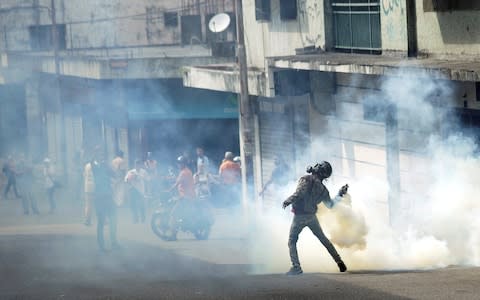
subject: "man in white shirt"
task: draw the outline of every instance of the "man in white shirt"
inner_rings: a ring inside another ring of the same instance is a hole
[[[92,212],[92,208],[94,196],[95,188],[95,184],[93,176],[92,167],[91,163],[89,162],[85,165],[83,174],[84,180],[84,189],[85,205],[84,214],[85,220],[84,224],[87,226],[91,226]]]
[[[209,159],[204,153],[204,149],[201,147],[197,147],[196,149],[197,159],[196,168],[196,172],[197,172],[201,169],[200,166],[203,166],[204,171],[208,172],[207,173],[211,171],[210,168],[210,164]]]
[[[131,209],[133,217],[133,222],[136,223],[140,222],[145,223],[145,181],[148,180],[148,175],[146,171],[142,167],[142,160],[136,160],[134,169],[128,171],[124,179],[125,182],[129,184]]]

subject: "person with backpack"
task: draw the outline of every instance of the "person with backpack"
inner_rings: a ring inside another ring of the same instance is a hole
[[[298,236],[304,227],[309,227],[312,232],[326,248],[339,267],[340,272],[344,272],[348,269],[333,245],[323,232],[316,215],[317,209],[317,205],[323,202],[328,208],[332,208],[348,192],[348,185],[344,185],[339,191],[335,198],[331,200],[329,192],[323,183],[323,181],[331,176],[332,170],[330,163],[324,161],[311,167],[307,167],[307,175],[302,176],[299,180],[296,191],[283,202],[283,209],[292,204],[292,209],[294,216],[290,230],[288,242],[290,256],[292,264],[291,269],[285,274],[290,275],[298,275],[303,273],[298,256],[297,247]]]

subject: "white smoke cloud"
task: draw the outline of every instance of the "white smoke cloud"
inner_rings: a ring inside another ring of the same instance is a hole
[[[477,189],[477,178],[480,162],[476,154],[477,146],[473,138],[461,133],[456,119],[447,117],[447,108],[454,105],[454,87],[451,83],[418,76],[411,72],[403,71],[394,77],[386,77],[381,85],[381,90],[366,96],[365,101],[370,97],[396,104],[398,110],[399,130],[408,130],[408,139],[421,141],[408,150],[416,155],[424,164],[401,165],[402,172],[408,172],[402,178],[402,188],[406,185],[409,191],[401,195],[402,205],[394,212],[398,224],[391,226],[388,214],[388,181],[374,176],[348,179],[350,185],[351,205],[347,202],[330,211],[322,207],[319,211],[320,224],[335,245],[350,270],[386,270],[439,268],[451,265],[480,265],[480,202],[476,199]],[[252,234],[251,259],[262,267],[252,270],[261,273],[284,272],[290,267],[287,242],[292,216],[282,211],[279,206],[260,216],[257,221],[257,230]],[[337,267],[326,250],[307,228],[301,234],[297,245],[302,268],[307,272],[337,272]],[[332,153],[321,147],[330,136],[336,136],[330,131],[312,141],[313,159],[322,159]],[[343,183],[335,179],[335,165],[333,180],[327,182],[330,193],[334,194]],[[422,174],[422,184],[406,182],[412,173],[417,173],[412,181]],[[280,203],[293,192],[294,187],[277,195]],[[356,130],[353,124],[351,130]]]

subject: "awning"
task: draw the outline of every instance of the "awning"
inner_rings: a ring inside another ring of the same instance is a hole
[[[172,119],[234,119],[238,118],[238,112],[237,95],[232,93],[218,92],[199,89],[185,88],[180,80],[171,80],[168,85],[168,88],[161,88],[156,92],[148,94],[144,93],[140,94],[125,95],[128,99],[128,116],[130,120],[149,120]]]
[[[236,93],[240,93],[240,88],[239,71],[236,64],[225,64],[221,65],[209,65],[190,67],[185,67],[183,74],[183,82],[184,86],[188,87],[212,90],[220,91],[224,91]],[[254,69],[248,69],[248,87],[250,95],[263,96],[268,96],[269,90],[267,76],[262,70]]]

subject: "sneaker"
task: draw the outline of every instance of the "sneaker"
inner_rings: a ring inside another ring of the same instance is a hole
[[[343,261],[338,262],[337,264],[339,268],[340,272],[344,272],[348,269],[347,268]]]
[[[286,275],[299,275],[303,273],[303,272],[300,266],[292,266],[288,272],[287,271]]]

